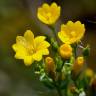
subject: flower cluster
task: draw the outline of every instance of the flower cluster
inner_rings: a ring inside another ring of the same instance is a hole
[[[60,32],[59,30],[58,35],[56,33],[53,26],[56,22],[60,16],[61,9],[62,8],[55,3],[51,3],[53,4],[49,5],[46,3],[45,3],[40,7],[38,8],[37,15],[38,19],[45,24],[48,25],[49,28],[52,29],[53,35],[57,36],[56,38],[57,38],[61,41],[60,45],[53,37],[37,36],[36,38],[31,30],[27,30],[24,34],[24,36],[17,36],[16,39],[16,43],[12,45],[13,50],[16,52],[15,57],[16,59],[20,59],[24,60],[24,64],[28,66],[32,64],[33,63],[38,70],[35,70],[35,73],[38,73],[40,77],[40,81],[44,83],[44,85],[51,89],[56,89],[59,95],[59,96],[63,96],[62,91],[62,90],[66,90],[64,92],[65,96],[86,96],[85,87],[92,81],[91,78],[94,77],[93,71],[85,66],[86,64],[86,58],[88,57],[89,53],[89,46],[85,47],[82,46],[81,41],[84,36],[85,30],[85,26],[79,21],[74,22],[70,21],[69,20],[66,24],[62,24],[61,27]],[[82,53],[78,55],[78,48],[81,48]],[[50,52],[48,48],[49,48],[49,46],[53,54],[49,54]],[[42,55],[48,55],[47,57]]]

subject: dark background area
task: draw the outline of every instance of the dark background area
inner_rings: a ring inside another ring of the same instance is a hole
[[[86,30],[85,36],[83,40],[85,47],[87,43],[90,44],[91,48],[91,52],[90,57],[89,57],[87,62],[89,67],[96,71],[96,0],[0,0],[0,96],[43,96],[51,94],[49,90],[42,85],[39,81],[37,75],[36,77],[32,71],[32,67],[27,67],[24,65],[22,60],[16,60],[14,57],[14,53],[11,46],[15,41],[17,35],[24,35],[22,34],[26,31],[24,30],[31,29],[34,33],[36,35],[42,35],[49,34],[51,37],[52,35],[50,31],[51,31],[48,27],[40,22],[37,18],[37,8],[43,4],[45,2],[51,4],[51,2],[55,2],[62,7],[60,19],[58,21],[55,26],[57,31],[58,32],[60,28],[60,24],[65,23],[69,20],[75,21],[79,20],[83,23],[85,24]],[[55,94],[57,93],[53,92],[54,95],[57,95]]]

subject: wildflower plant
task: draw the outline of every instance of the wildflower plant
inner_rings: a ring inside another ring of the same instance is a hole
[[[85,30],[85,26],[79,21],[74,22],[70,21],[67,22],[67,24],[62,24],[61,27],[60,31],[57,33],[55,31],[54,25],[58,19],[60,15],[61,9],[62,8],[55,3],[51,3],[53,4],[49,5],[46,3],[45,3],[40,7],[38,8],[37,15],[38,19],[51,29],[56,38],[57,38],[63,43],[59,44],[59,42],[54,37],[44,36],[40,36],[34,37],[34,35],[32,31],[31,30],[27,30],[24,34],[24,36],[17,36],[16,39],[16,43],[12,45],[13,50],[16,52],[15,57],[16,59],[20,59],[24,60],[24,64],[27,66],[31,66],[31,64],[35,64],[35,72],[37,75],[38,73],[40,78],[39,80],[47,87],[52,90],[57,90],[59,96],[86,96],[86,87],[88,87],[89,82],[90,82],[93,75],[93,72],[88,69],[87,68],[86,63],[86,59],[89,55],[89,46],[86,47],[82,46],[82,41],[81,41],[84,36]],[[81,49],[82,53],[78,55],[78,49]],[[54,53],[52,54],[50,54],[49,48],[50,46],[50,50]]]

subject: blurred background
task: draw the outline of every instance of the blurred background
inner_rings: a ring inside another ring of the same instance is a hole
[[[15,41],[17,35],[23,35],[23,34],[27,29],[31,29],[36,35],[42,34],[43,35],[47,34],[51,36],[52,36],[51,31],[48,27],[40,22],[37,18],[37,10],[38,6],[40,6],[45,2],[49,3],[55,2],[62,7],[61,13],[61,17],[60,18],[56,24],[56,28],[57,32],[58,32],[60,28],[60,24],[65,23],[69,20],[75,21],[79,20],[86,25],[86,32],[85,36],[83,40],[85,47],[87,43],[90,44],[91,48],[91,52],[90,57],[89,57],[87,62],[89,67],[96,71],[96,0],[0,0],[0,96],[44,96],[48,94],[48,96],[50,95],[51,96],[52,95],[48,89],[44,87],[43,86],[39,81],[38,78],[38,76],[35,76],[33,72],[31,67],[27,67],[24,65],[22,60],[16,60],[14,57],[14,53],[11,46]],[[53,96],[56,95],[55,91],[54,93],[53,91]]]

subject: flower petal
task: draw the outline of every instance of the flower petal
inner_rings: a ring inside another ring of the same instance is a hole
[[[69,44],[70,42],[69,43],[69,38],[63,33],[65,32],[58,32],[58,36],[60,40],[64,43],[65,43]]]
[[[28,42],[32,44],[34,43],[34,35],[31,30],[27,30],[24,35],[24,37],[26,40]]]
[[[46,3],[45,2],[42,6],[43,11],[48,12],[49,12],[50,6]]]
[[[22,36],[17,36],[16,39],[16,43],[18,44],[22,44],[20,45],[26,46],[26,41],[24,37]]]
[[[56,3],[54,1],[51,5],[51,8],[56,9],[58,7]]]
[[[60,6],[56,6],[58,5],[54,2],[53,2],[50,7],[50,10],[55,17],[59,17],[60,15]],[[53,16],[53,18],[54,18],[54,17]]]
[[[45,40],[47,38],[44,36],[37,36],[34,40],[35,44],[37,45]]]
[[[68,21],[67,24],[67,26],[72,26],[74,23],[72,21]]]
[[[19,44],[13,44],[12,47],[15,52],[18,51],[25,51],[26,50],[25,47]]]
[[[44,42],[39,43],[37,47],[37,50],[45,49],[49,47],[51,45],[46,41],[42,41]]]
[[[48,55],[49,54],[49,50],[48,49],[44,49],[39,51],[44,55]]]
[[[18,59],[24,59],[25,55],[26,57],[26,52],[24,51],[17,51],[15,55],[15,58]]]
[[[13,44],[12,47],[15,52],[16,52],[15,57],[17,59],[23,59],[24,57],[27,53],[27,52],[25,47],[19,44]]]
[[[31,57],[33,56],[25,56],[24,60],[24,64],[27,66],[31,65],[34,61],[35,60]]]
[[[44,36],[37,36],[34,41],[36,46],[37,46],[37,50],[44,48],[42,49],[49,47],[51,45],[46,41],[44,41],[46,37]]]
[[[46,19],[45,14],[41,8],[38,8],[37,16],[39,20],[46,24],[49,24],[49,21]]]
[[[42,53],[39,51],[34,54],[32,56],[34,60],[39,61],[42,59]]]

